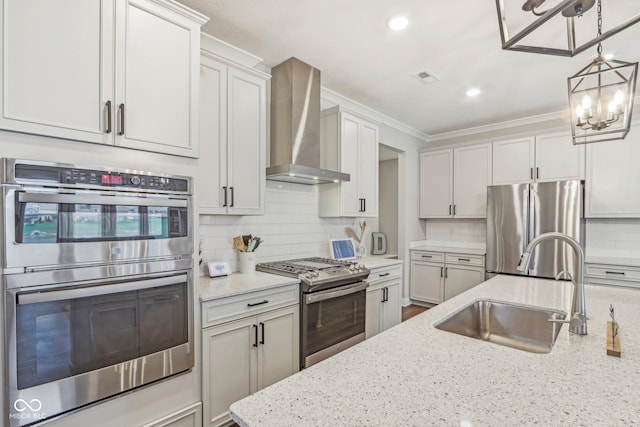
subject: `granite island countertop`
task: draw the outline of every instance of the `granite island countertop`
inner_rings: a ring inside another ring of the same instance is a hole
[[[613,287],[587,286],[586,291],[589,335],[572,336],[564,324],[552,351],[547,354],[534,354],[438,330],[432,324],[479,297],[570,311],[573,289],[571,283],[500,275],[362,343],[231,405],[232,418],[241,426],[436,426],[595,425],[625,425],[637,422],[640,405],[638,394],[640,381],[640,290]],[[614,304],[620,328],[622,358],[606,356],[606,322],[609,318],[609,303]]]

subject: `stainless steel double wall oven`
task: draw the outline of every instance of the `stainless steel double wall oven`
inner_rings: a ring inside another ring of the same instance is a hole
[[[193,232],[191,178],[135,171],[11,159],[2,159],[3,219],[2,275],[4,298],[5,408],[10,427],[31,424],[191,369],[193,365],[192,276]]]

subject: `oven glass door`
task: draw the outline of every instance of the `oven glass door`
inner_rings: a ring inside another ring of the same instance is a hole
[[[305,304],[303,308],[303,350],[304,356],[308,356],[363,333],[365,329],[366,291],[363,289],[349,294]]]
[[[16,379],[18,391],[24,389],[85,373],[175,347],[188,342],[188,282],[186,273],[177,276],[165,277],[122,283],[75,288],[55,289],[37,292],[19,292],[15,294]]]
[[[15,244],[31,244],[77,242],[105,242],[129,240],[165,239],[188,236],[188,225],[187,204],[185,200],[165,199],[156,199],[143,197],[107,196],[87,196],[79,195],[18,192],[15,204]]]

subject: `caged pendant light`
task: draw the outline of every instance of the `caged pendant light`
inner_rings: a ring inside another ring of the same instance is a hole
[[[638,63],[630,63],[617,60],[606,60],[602,54],[602,46],[599,42],[597,49],[597,57],[589,64],[573,76],[568,78],[568,88],[573,144],[582,144],[624,139],[629,132],[637,77]],[[598,24],[598,37],[602,36],[602,19],[601,0],[597,0]]]

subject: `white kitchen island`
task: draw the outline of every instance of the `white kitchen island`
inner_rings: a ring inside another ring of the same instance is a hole
[[[570,311],[574,286],[566,282],[505,276],[496,277],[354,347],[231,405],[232,418],[242,426],[488,426],[545,425],[625,425],[637,422],[640,406],[640,290],[626,288],[586,286],[589,335],[585,336],[570,335],[565,324],[550,354],[534,354],[434,329],[434,323],[476,299],[485,298]],[[614,305],[621,336],[622,358],[606,356],[606,328],[610,302]]]

